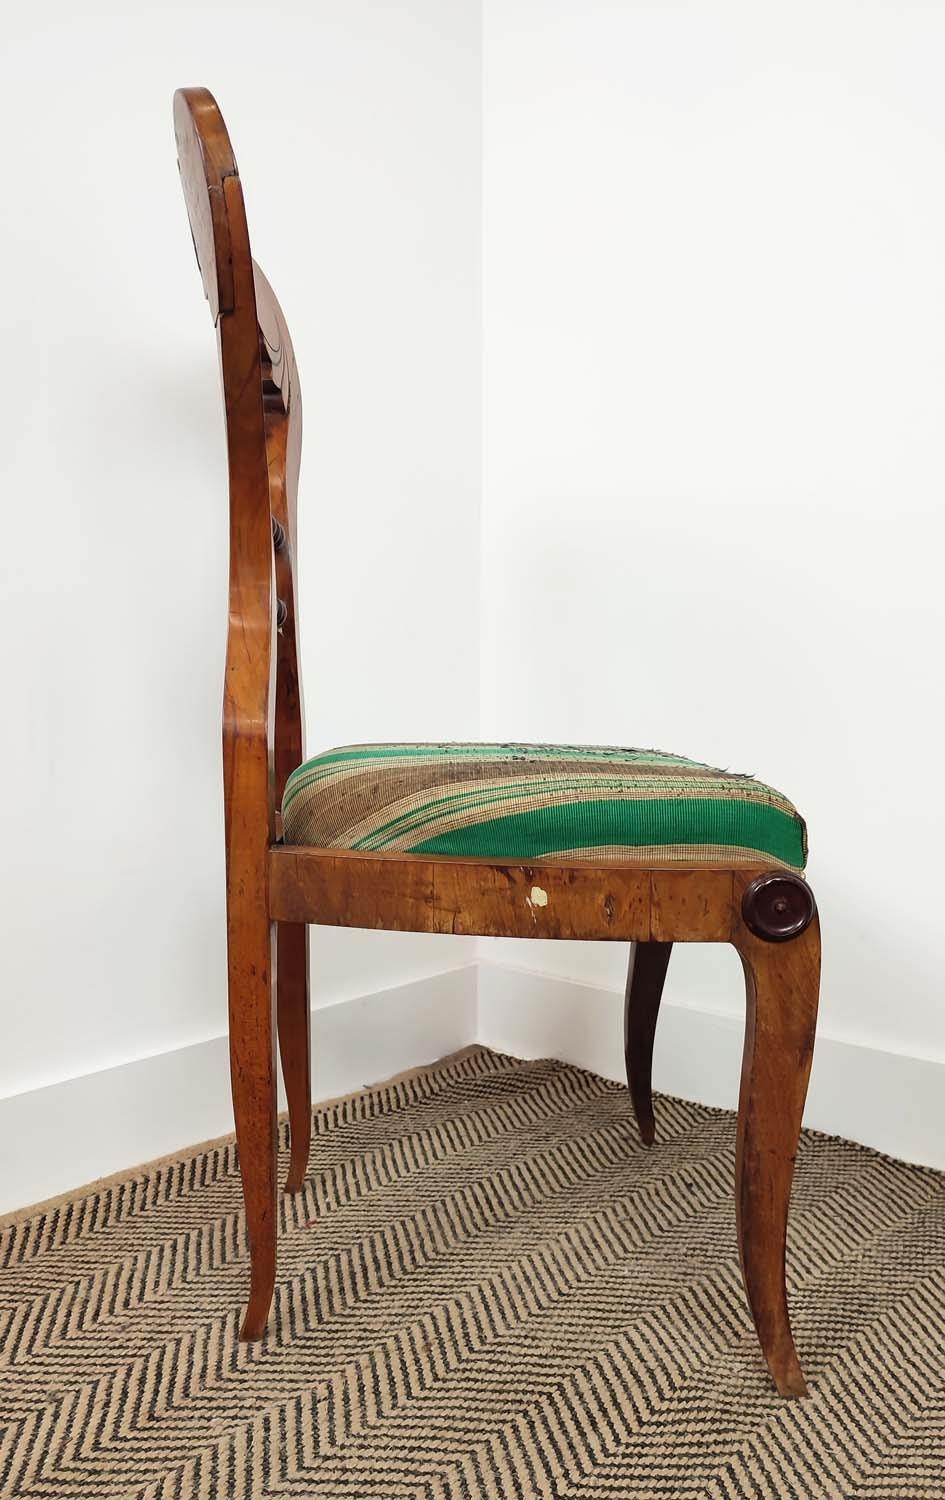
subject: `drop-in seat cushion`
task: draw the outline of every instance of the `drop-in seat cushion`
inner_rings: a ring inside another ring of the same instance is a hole
[[[431,744],[354,745],[328,750],[310,759],[289,776],[283,800],[283,828],[285,844],[364,851],[484,857],[512,861],[564,860],[627,864],[703,863],[784,865],[802,871],[807,855],[805,824],[787,798],[752,777],[726,772],[677,756],[649,750],[557,745]]]

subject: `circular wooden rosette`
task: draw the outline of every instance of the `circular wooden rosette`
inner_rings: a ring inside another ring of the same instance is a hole
[[[767,942],[785,942],[797,937],[808,927],[816,912],[816,904],[810,887],[804,879],[789,872],[774,871],[756,877],[745,890],[742,902],[742,914],[745,924],[752,933]]]

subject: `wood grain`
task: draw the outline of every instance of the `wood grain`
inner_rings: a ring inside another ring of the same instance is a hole
[[[231,1079],[251,1256],[251,1291],[241,1336],[259,1338],[269,1315],[276,1264],[276,1035],[273,972],[273,931],[267,903],[267,854],[275,833],[272,794],[274,597],[270,500],[260,355],[252,265],[242,190],[220,113],[207,90],[184,90],[175,95],[175,117],[182,182],[207,296],[216,321],[223,389],[228,458],[230,533],[229,612],[223,702],[223,769]]]
[[[278,1041],[289,1116],[290,1140],[290,1160],[286,1182],[286,1192],[297,1192],[302,1187],[307,1170],[311,1141],[311,1018],[309,994],[309,927],[303,923],[280,923],[277,928],[277,964],[276,973]]]
[[[269,906],[276,920],[401,931],[435,932],[432,861],[411,857],[395,860],[353,856],[345,851],[314,851],[291,846],[272,849],[269,854]]]
[[[732,930],[734,907],[732,869],[694,868],[673,870],[669,879],[661,873],[654,876],[650,931],[651,940],[662,942],[683,941],[721,942],[729,940]]]
[[[287,776],[305,759],[304,710],[298,644],[298,591],[296,569],[298,529],[298,487],[301,453],[302,421],[301,389],[291,340],[280,304],[258,264],[252,264],[263,393],[265,442],[273,543],[275,585],[280,607],[277,617],[272,800],[273,820],[277,822]],[[308,930],[304,924],[281,925],[277,943],[277,1019],[280,1055],[289,1111],[290,1133],[290,1162],[286,1191],[298,1191],[305,1177],[311,1142],[311,1029]]]
[[[627,1080],[635,1115],[644,1145],[652,1144],[655,1137],[655,1123],[652,1101],[652,1062],[655,1034],[666,973],[672,949],[672,943],[648,941],[632,943],[625,994],[624,1019],[624,1045]]]
[[[615,941],[663,939],[671,914],[675,941],[728,941],[736,915],[731,870],[595,865],[586,863],[532,864],[398,854],[385,855],[285,846],[272,849],[269,856],[269,897],[272,914],[278,921],[307,921],[325,925],[477,935]]]
[[[177,91],[174,100],[174,118],[180,176],[199,270],[214,325],[221,312],[233,311],[234,301],[232,255],[223,185],[225,178],[236,174],[237,170],[230,140],[215,101],[207,89],[190,88]]]
[[[792,1335],[786,1294],[785,1263],[790,1192],[813,1054],[819,991],[821,946],[819,922],[816,916],[804,932],[786,944],[764,942],[739,921],[733,936],[746,976],[746,1027],[739,1103],[736,1160],[736,1212],[743,1279],[756,1330],[773,1379],[783,1396],[802,1396],[808,1393]]]

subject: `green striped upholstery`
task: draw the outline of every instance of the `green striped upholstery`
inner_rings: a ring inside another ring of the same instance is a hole
[[[282,805],[285,843],[324,848],[485,857],[507,860],[569,859],[608,863],[706,863],[783,865],[802,871],[807,858],[805,823],[785,796],[750,777],[718,770],[687,759],[655,751],[605,747],[505,744],[385,744],[338,747],[310,759],[289,776]]]

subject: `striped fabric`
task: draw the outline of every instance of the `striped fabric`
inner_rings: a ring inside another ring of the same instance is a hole
[[[417,743],[344,746],[310,758],[288,778],[283,801],[284,842],[311,847],[536,861],[557,859],[620,864],[684,863],[765,864],[803,870],[807,852],[805,824],[791,803],[778,792],[750,777],[720,770],[680,757],[652,750],[558,745]]]

